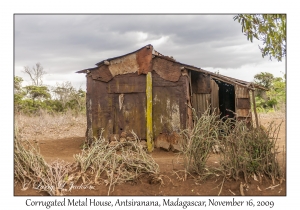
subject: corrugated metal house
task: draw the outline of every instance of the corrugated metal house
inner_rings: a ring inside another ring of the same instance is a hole
[[[87,138],[90,142],[94,138],[100,135],[102,128],[104,129],[104,137],[108,138],[113,134],[120,134],[125,131],[128,132],[132,130],[142,139],[147,139],[148,149],[152,151],[152,141],[163,135],[171,135],[178,132],[183,129],[192,127],[193,123],[191,106],[200,115],[210,106],[218,111],[223,116],[228,115],[228,117],[251,120],[250,91],[255,89],[254,84],[207,71],[199,68],[178,62],[171,57],[163,55],[154,50],[152,45],[148,45],[138,50],[121,56],[108,59],[97,63],[96,67],[82,70],[76,73],[86,73],[87,85],[86,105],[87,109]]]

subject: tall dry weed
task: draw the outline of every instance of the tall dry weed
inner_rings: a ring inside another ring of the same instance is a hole
[[[220,125],[222,122],[219,115],[217,115],[213,110],[212,114],[210,109],[207,109],[199,118],[193,108],[194,116],[194,125],[191,130],[187,129],[182,131],[181,133],[183,140],[181,144],[181,154],[183,157],[186,172],[193,172],[200,176],[200,179],[204,179],[210,173],[207,166],[207,161],[210,155],[211,149],[213,145],[219,143],[220,129]]]

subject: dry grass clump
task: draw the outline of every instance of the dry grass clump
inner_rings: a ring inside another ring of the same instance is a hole
[[[72,171],[73,169],[71,165],[62,161],[58,160],[48,165],[42,156],[41,156],[37,147],[26,140],[22,142],[16,135],[14,142],[14,175],[17,181],[21,182],[24,191],[31,186],[35,189],[49,193],[51,195],[63,195],[64,187],[69,181],[68,176]]]
[[[196,173],[198,176],[197,180],[203,180],[209,175],[219,173],[223,174],[225,178],[232,178],[238,181],[242,174],[247,184],[249,176],[258,177],[261,181],[263,174],[271,179],[274,185],[276,179],[282,182],[284,175],[283,171],[279,164],[278,158],[279,150],[276,142],[280,130],[281,124],[277,125],[274,122],[269,124],[267,128],[255,128],[245,121],[235,121],[232,119],[221,119],[220,116],[213,113],[209,109],[198,118],[194,113],[194,129],[182,131],[183,140],[181,144],[186,173]],[[220,154],[220,166],[216,168],[209,168],[207,165],[207,160],[211,153],[211,149],[214,144],[222,144],[222,151]]]
[[[219,141],[220,132],[219,132],[221,121],[219,116],[213,110],[212,114],[210,109],[208,109],[198,118],[194,110],[194,125],[191,130],[187,129],[182,131],[182,135],[183,139],[181,146],[182,150],[181,153],[183,156],[185,168],[187,172],[194,172],[198,175],[203,178],[210,174],[206,164],[210,154],[211,149],[213,145],[218,143]]]
[[[119,142],[114,146],[109,146],[109,143],[100,134],[100,138],[96,140],[85,150],[80,154],[75,155],[76,162],[79,165],[83,182],[93,183],[98,184],[102,182],[109,186],[108,195],[113,191],[115,185],[130,181],[136,181],[140,176],[147,174],[152,182],[162,182],[162,180],[159,176],[159,166],[150,155],[147,154],[137,136],[133,132],[136,141],[129,141],[123,143]]]
[[[275,179],[282,181],[283,177],[283,172],[279,165],[277,156],[278,154],[278,147],[276,143],[281,124],[275,126],[275,123],[271,123],[266,129],[261,127],[259,128],[248,127],[245,121],[239,121],[234,124],[233,130],[225,122],[222,127],[230,134],[224,136],[223,142],[225,146],[225,152],[221,154],[221,169],[226,177],[238,180],[243,173],[246,184],[250,176],[258,176],[261,183],[261,178],[264,174],[271,179],[275,184]]]

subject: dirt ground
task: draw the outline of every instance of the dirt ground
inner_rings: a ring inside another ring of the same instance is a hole
[[[197,184],[192,177],[188,176],[187,180],[183,180],[183,174],[179,171],[183,169],[183,161],[176,153],[164,151],[156,148],[151,155],[159,165],[163,180],[163,185],[159,184],[152,184],[147,181],[147,177],[142,178],[135,183],[131,182],[115,186],[114,191],[109,194],[114,196],[125,195],[140,195],[144,196],[157,195],[179,196],[183,195],[196,196],[215,196],[219,194],[223,196],[241,195],[240,190],[240,181],[228,180],[223,181],[223,177],[211,176],[205,181]],[[57,159],[61,159],[70,162],[74,162],[74,154],[80,153],[84,141],[85,127],[82,123],[82,125],[74,125],[72,129],[67,130],[64,138],[60,138],[52,134],[50,139],[48,135],[35,135],[34,140],[39,139],[40,151],[47,162],[51,162]],[[265,189],[272,185],[272,180],[266,180],[261,184],[253,179],[251,179],[247,190],[244,191],[245,195],[252,196],[286,196],[286,181],[272,189]],[[284,118],[280,117],[273,117],[267,116],[260,118],[261,125],[266,125],[273,120],[277,124],[283,121],[279,135],[278,144],[280,151],[279,160],[282,162],[286,160],[283,154],[283,148],[286,144],[286,127]],[[107,195],[108,190],[108,186],[102,185],[96,185],[91,189],[74,189],[64,194],[73,196],[82,195],[88,196]],[[14,195],[46,195],[46,193],[33,189],[28,189],[22,192],[20,184],[15,184]],[[219,158],[217,154],[212,154],[207,163],[212,166],[217,166],[219,163]],[[72,131],[74,134],[72,137]]]

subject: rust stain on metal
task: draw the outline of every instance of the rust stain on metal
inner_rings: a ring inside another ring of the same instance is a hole
[[[181,65],[175,62],[169,61],[161,58],[155,57],[153,60],[153,70],[155,70],[157,74],[165,80],[174,82],[178,81],[181,76]]]
[[[96,70],[93,70],[91,73],[93,79],[98,80],[105,82],[109,82],[113,77],[113,76],[110,71],[107,65],[104,65],[100,67]]]
[[[147,73],[152,71],[152,53],[153,47],[151,46],[148,47],[150,48],[144,48],[139,51],[136,53],[136,57],[137,63],[139,67],[138,70],[138,74],[147,74]]]

